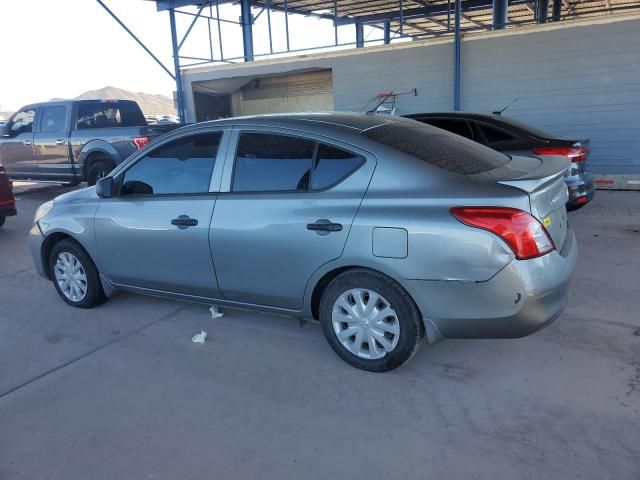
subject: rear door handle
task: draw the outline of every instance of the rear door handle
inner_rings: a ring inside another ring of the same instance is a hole
[[[171,220],[171,224],[176,226],[180,229],[185,229],[189,227],[198,225],[198,221],[197,219],[193,219],[189,217],[186,215],[180,215],[180,216],[176,218]]]
[[[28,146],[32,144],[32,142],[31,141],[27,140],[22,143],[26,146]]]
[[[337,223],[333,223],[329,220],[325,219],[320,219],[313,223],[307,224],[307,229],[309,230],[321,232],[334,232],[341,231],[343,228],[342,224]]]
[[[61,139],[57,139],[55,143],[57,145],[63,145],[65,144],[65,140]]]

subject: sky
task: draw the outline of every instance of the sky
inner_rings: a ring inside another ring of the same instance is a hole
[[[111,86],[133,91],[171,96],[176,84],[115,21],[95,0],[0,0],[0,35],[3,45],[0,56],[0,111],[13,111],[26,104],[58,98],[74,97],[86,91]],[[103,0],[140,39],[172,70],[171,41],[168,12],[157,12],[154,2],[142,0]],[[295,15],[290,17],[291,48],[303,48],[331,44],[334,38],[333,22]],[[180,51],[183,56],[204,57],[210,55],[206,22],[199,21]],[[239,26],[223,24],[223,40],[225,57],[230,58],[242,55],[242,41]],[[254,51],[265,54],[268,50],[266,14],[261,14],[254,26]],[[272,12],[273,50],[284,49],[285,43],[283,15]],[[221,17],[237,21],[240,8],[236,5],[221,5]],[[353,42],[355,35],[353,26],[340,27],[340,42]],[[187,29],[190,19],[184,15],[177,15],[179,39]],[[370,40],[382,34],[377,30],[365,29],[365,37]],[[214,47],[216,55],[220,48],[216,40]],[[212,37],[217,38],[214,21]]]

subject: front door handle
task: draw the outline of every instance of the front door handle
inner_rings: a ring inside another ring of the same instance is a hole
[[[57,145],[63,145],[65,144],[65,140],[63,139],[57,139],[55,143]]]
[[[26,146],[32,145],[31,144],[33,143],[29,140],[27,140],[22,143]]]
[[[333,223],[329,220],[325,219],[320,219],[313,223],[307,224],[307,229],[318,232],[334,232],[341,231],[343,228],[342,224],[337,223]]]
[[[198,219],[193,219],[186,215],[181,215],[176,218],[171,220],[171,224],[176,226],[180,229],[185,229],[189,227],[198,225]]]

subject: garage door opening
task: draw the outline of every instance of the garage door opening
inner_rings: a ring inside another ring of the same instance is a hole
[[[324,69],[275,75],[267,75],[210,80],[192,83],[196,120],[197,122],[226,117],[272,113],[283,113],[329,111],[334,109],[332,74],[331,69]]]

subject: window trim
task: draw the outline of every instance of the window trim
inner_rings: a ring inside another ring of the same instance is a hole
[[[293,133],[272,129],[268,129],[236,127],[235,144],[233,150],[229,152],[232,156],[230,159],[233,164],[229,181],[229,191],[220,193],[231,194],[261,195],[268,194],[303,194],[324,192],[340,184],[357,171],[367,162],[367,157],[361,153],[357,153],[351,149],[336,145],[327,141],[320,140],[314,136],[306,136],[303,132],[297,133]],[[266,190],[244,191],[233,191],[234,186],[237,160],[237,153],[240,142],[240,138],[243,133],[252,133],[264,135],[273,135],[284,136],[302,139],[314,143],[309,180],[307,189],[293,190]],[[319,148],[320,144],[348,152],[360,158],[359,164],[349,172],[341,177],[333,183],[321,189],[313,189],[312,186],[313,175],[317,165]]]
[[[220,191],[212,191],[212,184],[216,176],[221,176],[223,166],[227,151],[229,130],[221,128],[220,129],[204,130],[198,130],[186,132],[182,132],[178,135],[173,135],[165,140],[147,149],[140,151],[140,155],[132,157],[130,162],[125,162],[122,169],[115,168],[113,177],[117,193],[113,198],[119,199],[136,198],[180,197],[187,196],[219,195]],[[179,141],[191,136],[207,134],[220,134],[220,140],[209,182],[208,191],[204,192],[174,193],[131,194],[122,195],[122,190],[124,177],[127,171],[154,151],[175,141]]]

